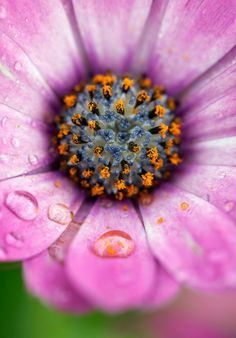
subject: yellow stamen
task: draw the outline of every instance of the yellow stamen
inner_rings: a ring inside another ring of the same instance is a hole
[[[125,181],[122,179],[118,180],[115,184],[116,188],[119,190],[124,190],[126,188]]]
[[[73,154],[70,158],[70,160],[71,164],[75,165],[79,163],[79,159],[77,155],[75,154]]]
[[[88,127],[92,130],[95,130],[97,125],[96,121],[92,120],[91,119],[88,123]]]
[[[124,112],[124,105],[125,107],[124,102],[122,99],[119,99],[115,105],[114,105],[118,113],[123,114]]]
[[[65,144],[60,144],[58,147],[58,151],[60,155],[67,155],[69,149],[69,145],[64,143]]]
[[[135,82],[128,77],[124,77],[123,81],[122,82],[122,89],[126,92],[131,88],[133,87],[134,83]]]
[[[93,171],[90,169],[86,169],[82,171],[82,176],[86,178],[89,178],[93,175]]]
[[[165,116],[166,110],[163,106],[159,105],[156,105],[155,108],[155,113],[158,117],[163,118],[164,114]]]
[[[140,91],[137,97],[137,104],[141,104],[146,101],[150,101],[150,96],[148,96],[147,92],[145,90],[141,90],[143,91]]]
[[[153,185],[153,181],[154,177],[153,173],[148,172],[145,174],[141,175],[142,179],[143,182],[142,182],[145,187],[149,187]]]
[[[74,106],[76,102],[77,98],[76,99],[76,95],[72,94],[70,95],[68,95],[63,98],[63,102],[65,103],[66,107],[70,108]]]
[[[99,146],[98,146],[94,148],[94,154],[98,157],[100,157],[101,156],[103,151],[103,147]]]
[[[163,123],[161,123],[159,127],[160,127],[160,133],[162,138],[165,138],[166,137],[166,133],[168,130],[168,126]]]
[[[170,161],[173,165],[177,165],[181,163],[182,161],[182,160],[179,155],[180,154],[175,153],[169,158]]]
[[[100,173],[101,177],[105,179],[109,178],[110,176],[110,172],[109,167],[105,166],[101,169]]]
[[[99,185],[100,184],[96,184],[93,188],[92,186],[91,192],[91,196],[101,196],[104,192],[104,187]]]
[[[112,87],[109,85],[104,85],[102,89],[103,90],[103,94],[106,99],[109,99],[112,95]]]

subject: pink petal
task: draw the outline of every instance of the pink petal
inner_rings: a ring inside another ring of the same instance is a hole
[[[205,71],[223,56],[235,45],[236,25],[235,17],[236,15],[236,4],[234,0],[220,0],[216,3],[209,0],[205,1],[169,1],[159,30],[157,39],[150,45],[149,50],[152,57],[148,60],[149,68],[149,72],[153,75],[155,79],[167,86],[169,91],[176,93],[180,91]],[[148,33],[151,34],[159,27],[159,21],[153,20],[153,24]],[[160,14],[156,12],[157,17]]]
[[[183,94],[181,100],[181,108],[185,113],[190,114],[194,114],[194,111],[200,110],[213,102],[215,102],[225,96],[231,95],[235,92],[236,82],[235,80],[236,76],[236,45],[233,49],[218,62],[201,76],[189,87],[186,90]]]
[[[0,261],[6,261],[21,260],[32,256],[44,250],[55,241],[66,228],[71,221],[73,213],[77,211],[84,198],[82,192],[73,186],[71,182],[63,177],[59,173],[53,172],[29,176],[23,176],[1,182],[0,185],[0,211],[1,209],[0,220],[1,224],[0,229]]]
[[[145,300],[145,302],[144,306],[148,309],[155,309],[161,306],[165,305],[169,302],[175,300],[180,290],[180,286],[170,274],[160,265],[158,269],[157,280],[155,280],[152,291],[149,298]]]
[[[50,256],[46,250],[39,255],[24,262],[24,278],[28,288],[32,293],[36,295],[42,299],[47,303],[54,306],[59,309],[79,313],[87,312],[90,308],[88,304],[83,297],[83,296],[74,290],[67,278],[65,270],[63,265],[59,263],[54,260]]]
[[[141,211],[151,247],[153,252],[166,268],[175,276],[178,281],[193,287],[208,290],[221,290],[236,285],[236,230],[234,224],[227,215],[209,203],[196,196],[167,184],[154,193],[153,202],[147,206],[140,205]]]
[[[213,165],[232,166],[236,166],[236,136],[231,136],[233,137],[214,139],[216,140],[210,140],[204,141],[183,143],[182,148],[186,153],[185,156],[185,163],[196,164]]]
[[[235,112],[236,104],[235,89],[232,89],[226,94],[215,101],[206,106],[193,109],[183,116],[183,127],[182,129],[184,138],[189,140],[192,139],[199,140],[203,140],[213,138],[219,138],[232,136],[236,135],[236,117]]]
[[[59,93],[63,93],[68,85],[70,86],[77,82],[81,74],[83,66],[83,62],[77,45],[73,35],[69,21],[61,1],[57,0],[36,0],[32,2],[31,0],[1,0],[2,16],[0,23],[0,29],[18,44],[19,44],[42,74],[48,83]]]
[[[9,72],[4,69],[4,74],[0,73],[0,81],[1,85],[0,96],[0,104],[3,104],[20,112],[36,117],[40,119],[44,119],[46,115],[51,115],[54,107],[55,110],[56,103],[50,101],[51,96],[47,97],[47,92],[45,97],[41,92],[37,92],[31,88],[27,86],[23,85],[17,80],[15,80],[14,76]]]
[[[50,131],[45,124],[24,114],[21,114],[14,110],[6,106],[0,105],[0,135],[2,136],[0,140],[0,180],[32,171],[32,170],[37,169],[52,163],[55,159],[55,152],[50,151],[52,144]]]
[[[125,203],[121,202],[104,201],[97,201],[71,245],[68,252],[67,265],[68,276],[76,289],[80,292],[82,291],[91,302],[104,310],[114,312],[139,307],[148,298],[156,277],[157,267],[148,247],[145,234],[140,220],[134,208],[130,202]],[[105,240],[98,241],[99,237],[111,231],[114,231],[132,237],[123,244],[120,236],[120,251],[108,251],[110,242],[106,243]],[[115,255],[119,252],[119,258]],[[107,253],[109,257],[105,257]]]
[[[221,209],[225,212],[236,221],[236,193],[235,195],[236,187],[236,167],[213,166],[191,165],[185,165],[180,172],[175,173],[174,178],[174,184],[181,188],[190,192],[208,201],[212,204]]]
[[[48,85],[38,70],[24,51],[15,41],[2,32],[0,32],[0,40],[1,42],[0,46],[1,64],[1,68],[5,70],[9,75],[15,81],[20,82],[21,85],[28,86],[32,88],[37,92],[38,92],[49,100],[54,101],[57,99],[55,94]]]
[[[152,1],[148,0],[138,1],[132,0],[128,1],[124,0],[109,0],[111,1],[102,0],[98,1],[90,0],[85,1],[73,0],[73,3],[78,24],[85,47],[92,67],[95,71],[112,69],[117,72],[129,70],[129,63],[133,55],[136,46],[141,35],[150,10]]]

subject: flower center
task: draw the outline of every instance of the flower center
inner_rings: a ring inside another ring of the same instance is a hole
[[[181,129],[181,121],[174,114],[176,104],[174,100],[167,96],[162,86],[152,85],[150,79],[143,75],[135,80],[127,76],[117,77],[110,73],[95,75],[87,85],[80,84],[76,86],[71,94],[64,97],[64,106],[60,114],[56,117],[57,133],[55,140],[60,157],[60,164],[62,169],[67,171],[73,180],[82,187],[89,189],[91,196],[114,195],[120,200],[127,197],[132,197],[147,189],[158,185],[164,179],[169,178],[171,166],[180,164],[179,148]]]

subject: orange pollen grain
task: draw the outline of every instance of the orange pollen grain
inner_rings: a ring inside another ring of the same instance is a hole
[[[165,220],[163,217],[159,217],[157,220],[158,225],[159,224],[162,224]]]
[[[96,129],[96,125],[97,127],[96,121],[92,120],[91,119],[88,123],[88,127],[92,130]]]
[[[100,172],[101,177],[105,179],[109,178],[110,176],[110,172],[109,167],[106,166],[102,168]]]
[[[63,98],[63,102],[65,103],[66,107],[70,108],[74,106],[76,102],[76,95],[72,94],[70,95],[68,95]]]
[[[121,98],[120,101],[119,99],[115,105],[115,107],[118,113],[124,113],[124,105],[125,107],[124,102]]]
[[[101,196],[104,192],[104,187],[99,185],[100,184],[96,184],[93,188],[92,186],[91,192],[91,196]]]
[[[182,160],[179,155],[178,153],[174,153],[169,159],[170,161],[173,165],[177,165],[181,163],[182,161]]]
[[[85,169],[84,171],[83,169],[82,176],[86,178],[90,178],[93,174],[93,171],[90,169]]]
[[[122,179],[118,180],[115,184],[115,185],[118,190],[122,190],[126,189],[125,181]]]
[[[156,105],[155,109],[155,113],[158,117],[163,118],[164,114],[165,116],[166,110],[163,106],[159,105]]]
[[[58,151],[60,155],[67,155],[69,149],[69,145],[67,144],[60,144],[58,147]]]
[[[148,96],[147,92],[145,90],[141,90],[143,91],[140,91],[137,97],[137,102],[139,103],[143,103],[144,101],[148,101],[150,100],[150,96]]]
[[[142,181],[143,181],[143,185],[146,187],[149,187],[153,185],[153,183],[154,175],[152,173],[148,172],[145,174],[141,175]]]
[[[79,159],[76,154],[73,154],[70,158],[70,160],[71,164],[75,165],[79,163]]]
[[[182,202],[180,205],[181,210],[185,211],[186,210],[189,208],[189,204],[186,202]]]
[[[147,156],[152,160],[157,160],[158,156],[159,156],[158,151],[156,147],[153,147],[147,150]]]
[[[161,123],[160,126],[160,133],[162,138],[165,138],[166,137],[166,133],[168,130],[168,126],[163,123]]]
[[[122,88],[124,91],[128,91],[132,86],[133,88],[134,83],[135,82],[128,77],[125,77],[122,82]]]
[[[109,85],[104,85],[103,88],[102,87],[104,97],[108,98],[112,96],[112,87]]]

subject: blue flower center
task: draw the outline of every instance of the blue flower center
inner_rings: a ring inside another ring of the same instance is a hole
[[[144,75],[135,80],[127,76],[117,77],[111,73],[103,75],[99,74],[94,76],[88,84],[78,84],[72,93],[64,97],[64,105],[62,110],[56,118],[57,134],[55,141],[59,153],[61,168],[67,171],[73,180],[82,187],[90,190],[91,196],[115,195],[119,200],[135,196],[141,192],[158,185],[164,179],[169,178],[171,167],[180,163],[179,147],[181,130],[181,120],[175,116],[175,101],[167,96],[162,86],[156,85],[152,86],[151,80]]]

